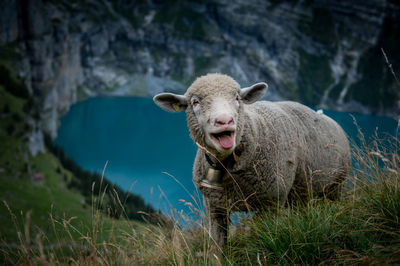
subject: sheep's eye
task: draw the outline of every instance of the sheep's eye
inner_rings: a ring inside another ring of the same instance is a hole
[[[239,95],[236,95],[236,101],[239,101]]]
[[[196,99],[193,99],[192,102],[192,104],[194,107],[198,105],[199,103],[200,102]]]

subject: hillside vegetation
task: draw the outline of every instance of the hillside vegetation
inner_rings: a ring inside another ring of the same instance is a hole
[[[31,98],[22,84],[12,76],[11,71],[4,65],[0,65],[1,78],[0,91],[0,204],[0,253],[4,255],[4,250],[9,249],[13,252],[21,247],[22,243],[37,250],[37,241],[46,240],[45,249],[51,249],[57,246],[64,248],[69,246],[71,238],[75,241],[88,234],[95,235],[95,238],[102,241],[107,238],[113,236],[112,230],[113,226],[121,228],[141,225],[138,221],[143,221],[143,213],[148,214],[155,213],[152,207],[145,204],[142,198],[136,195],[122,191],[119,187],[113,185],[101,175],[82,170],[59,149],[51,145],[51,141],[47,141],[48,148],[34,156],[30,153],[27,145],[37,125],[34,121],[37,114]],[[101,219],[102,231],[94,231],[93,223],[96,219]],[[67,232],[63,229],[66,222],[74,229]],[[154,220],[157,215],[151,216],[152,222],[160,220]],[[11,257],[18,260],[19,254]]]

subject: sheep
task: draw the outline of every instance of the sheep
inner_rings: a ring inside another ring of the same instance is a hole
[[[267,83],[258,83],[242,89],[234,79],[226,75],[216,73],[203,76],[196,79],[183,96],[166,92],[156,95],[153,99],[158,106],[169,112],[179,112],[185,110],[190,136],[199,148],[194,162],[193,173],[193,181],[202,194],[210,223],[210,234],[218,248],[222,250],[226,243],[229,214],[233,211],[253,211],[264,210],[272,204],[285,205],[289,200],[306,199],[311,195],[321,196],[333,199],[339,197],[341,184],[348,174],[350,163],[350,150],[346,135],[339,125],[321,112],[317,112],[299,103],[288,101],[275,102],[259,101],[268,89]]]

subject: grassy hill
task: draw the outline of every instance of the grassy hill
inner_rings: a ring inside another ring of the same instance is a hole
[[[45,152],[39,152],[36,156],[32,156],[28,150],[27,143],[32,128],[35,110],[26,94],[21,97],[19,93],[11,93],[0,85],[0,194],[0,260],[20,261],[23,247],[35,247],[31,250],[37,250],[39,243],[57,254],[67,247],[85,243],[85,237],[90,237],[94,242],[103,241],[115,236],[114,228],[121,230],[145,225],[140,222],[127,219],[126,211],[119,219],[115,219],[115,213],[110,202],[115,199],[109,195],[121,189],[110,186],[106,189],[104,185],[110,183],[106,180],[102,180],[101,175],[80,170],[82,174],[87,174],[87,179],[91,182],[94,177],[99,178],[95,191],[89,187],[86,195],[79,190],[83,181],[66,169],[57,157],[46,148]],[[143,201],[140,197],[141,205],[133,206],[133,210],[140,211],[153,210],[144,205]],[[116,203],[123,205],[127,202],[126,198],[124,202]],[[98,182],[104,182],[100,189]],[[136,200],[139,199],[134,195],[129,195]],[[33,176],[39,174],[39,179]],[[141,217],[138,213],[136,217]]]

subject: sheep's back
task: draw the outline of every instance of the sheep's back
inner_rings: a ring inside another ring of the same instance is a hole
[[[278,145],[277,148],[282,147],[294,154],[286,154],[281,151],[279,160],[285,160],[288,158],[293,158],[297,165],[296,170],[296,181],[297,185],[306,185],[306,180],[312,180],[313,188],[317,192],[323,190],[324,187],[333,182],[341,182],[349,167],[350,161],[350,150],[346,135],[342,129],[334,120],[323,114],[318,113],[304,105],[294,102],[287,101],[281,102],[274,102],[263,101],[253,104],[251,107],[259,116],[270,132],[279,142],[287,142]],[[287,145],[292,146],[287,149]]]

